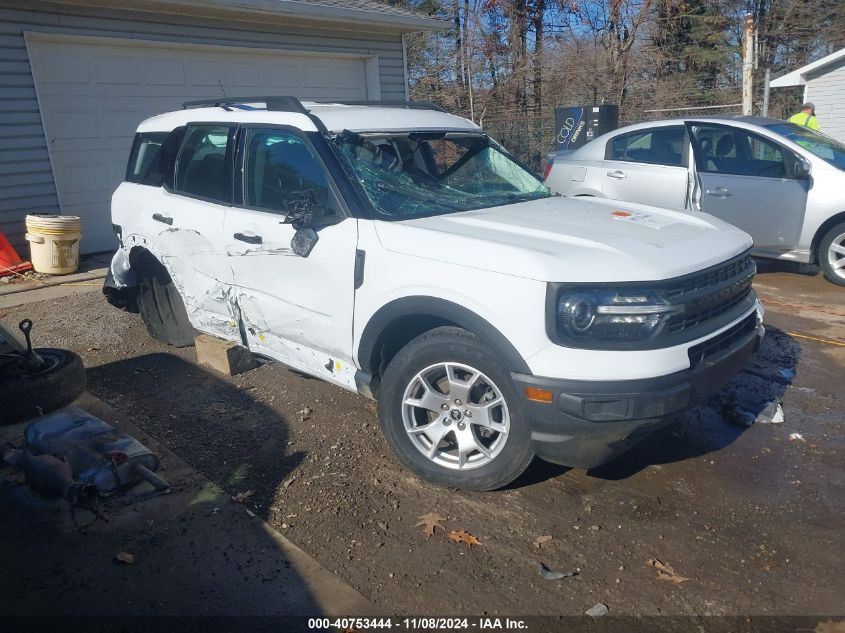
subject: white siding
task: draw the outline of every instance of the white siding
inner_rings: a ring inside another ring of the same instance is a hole
[[[23,236],[25,232],[23,218],[29,212],[59,212],[59,205],[24,37],[25,31],[174,42],[377,56],[382,100],[403,100],[405,96],[401,35],[392,34],[246,23],[147,13],[64,6],[28,1],[0,0],[0,229],[23,255],[28,252]]]
[[[824,133],[845,141],[845,58],[835,65],[825,67],[822,73],[814,77],[808,77],[806,89],[806,100],[813,102],[816,107],[816,113]]]

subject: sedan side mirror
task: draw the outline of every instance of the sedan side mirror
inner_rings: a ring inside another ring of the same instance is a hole
[[[806,180],[810,178],[812,167],[810,162],[805,158],[797,155],[794,167],[794,177],[799,180]]]

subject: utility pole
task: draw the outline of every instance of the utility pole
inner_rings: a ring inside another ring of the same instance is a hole
[[[770,95],[770,87],[771,71],[769,67],[765,68],[764,83],[764,90],[763,97],[762,116],[767,118],[769,109]]]
[[[753,84],[754,48],[754,16],[750,13],[745,15],[743,22],[743,54],[742,77],[742,111],[743,115],[751,115],[753,106]]]

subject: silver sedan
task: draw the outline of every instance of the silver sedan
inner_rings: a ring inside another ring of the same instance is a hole
[[[755,256],[818,264],[830,281],[845,286],[845,144],[823,134],[781,120],[747,116],[725,116],[666,120],[627,126],[597,138],[574,151],[550,155],[546,170],[546,183],[553,191],[569,196],[595,196],[682,210],[704,211],[734,224],[753,236]]]

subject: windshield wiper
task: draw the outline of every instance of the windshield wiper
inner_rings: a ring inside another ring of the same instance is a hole
[[[534,191],[536,192],[516,192],[496,194],[492,194],[484,196],[475,197],[474,200],[497,200],[514,201],[525,197],[525,201],[536,198],[534,196],[550,197],[549,192]]]
[[[410,191],[392,185],[382,180],[375,181],[375,187],[381,191],[396,193],[422,202],[426,202],[437,205],[446,207],[455,210],[463,210],[462,206],[447,202],[438,197]]]

